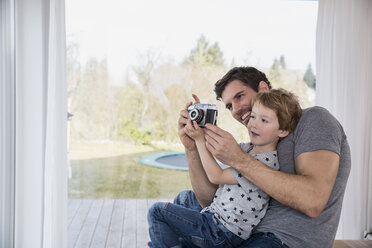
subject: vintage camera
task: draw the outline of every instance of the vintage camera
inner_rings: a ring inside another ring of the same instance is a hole
[[[215,125],[216,125],[217,119],[217,106],[214,104],[197,104],[190,106],[188,109],[189,114],[189,118],[193,121],[196,121],[197,123],[200,127],[204,127],[208,123]]]

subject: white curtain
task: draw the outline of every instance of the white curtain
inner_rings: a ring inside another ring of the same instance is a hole
[[[316,87],[317,105],[324,106],[333,113],[343,126],[348,137],[352,155],[352,167],[345,194],[340,222],[336,239],[362,239],[364,231],[371,231],[372,227],[372,0],[320,0],[319,5],[317,26],[316,57],[317,83]]]
[[[67,118],[66,95],[65,66],[65,5],[64,0],[16,0],[16,106],[16,212],[15,247],[56,248],[67,246],[67,151],[66,136]]]

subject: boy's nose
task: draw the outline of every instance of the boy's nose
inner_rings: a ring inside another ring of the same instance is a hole
[[[253,118],[249,118],[251,119],[249,120],[251,124],[252,127],[255,128],[257,127],[257,120]]]

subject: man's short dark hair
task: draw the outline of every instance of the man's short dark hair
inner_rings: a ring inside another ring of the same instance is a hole
[[[271,85],[265,74],[257,69],[253,67],[234,67],[227,72],[226,75],[216,82],[214,90],[216,94],[216,99],[220,101],[222,93],[223,92],[225,88],[230,82],[234,80],[238,80],[254,90],[254,91],[258,92],[259,83],[262,81],[266,82],[269,88],[270,89],[271,89]]]

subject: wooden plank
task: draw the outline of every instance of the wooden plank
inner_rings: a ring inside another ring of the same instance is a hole
[[[113,248],[120,248],[121,246],[121,241],[123,233],[124,212],[125,210],[125,200],[116,199],[114,204],[113,211],[111,218],[111,222],[108,234],[107,242],[106,243],[106,247]]]
[[[147,214],[148,210],[147,199],[137,199],[137,244],[136,248],[141,248],[146,247],[147,244],[150,239],[149,238],[148,227]]]
[[[93,238],[94,231],[96,227],[102,208],[104,200],[93,200],[93,202],[86,219],[84,223],[77,241],[74,247],[80,248],[89,247]]]
[[[333,248],[371,248],[372,246],[372,240],[335,240],[334,243]]]
[[[122,248],[137,247],[136,244],[136,238],[137,232],[136,234],[136,229],[137,223],[136,225],[137,207],[137,203],[136,199],[126,199],[126,204],[124,216],[124,224],[122,240],[121,245]]]
[[[112,247],[147,247],[147,242],[149,241],[147,216],[148,208],[154,203],[160,201],[167,202],[173,199],[120,199],[116,200],[110,199],[97,199],[93,200],[71,199],[68,204],[69,208],[68,218],[68,231],[69,235],[68,240],[68,247],[84,248],[87,247],[97,248]]]
[[[68,246],[69,248],[73,248],[80,234],[82,227],[92,204],[92,200],[88,199],[83,199],[85,200],[81,200],[81,203],[73,220],[68,231]]]
[[[336,240],[335,239],[333,246],[333,248],[348,248],[350,247],[346,244],[342,242],[344,241]]]
[[[68,217],[67,224],[68,228],[69,228],[72,222],[74,217],[76,216],[77,210],[78,210],[81,203],[82,202],[81,199],[71,199],[70,201],[69,199],[68,210]]]
[[[92,248],[104,248],[106,245],[107,237],[111,219],[113,209],[114,201],[113,199],[105,199],[103,203],[102,209],[96,226],[90,246]]]
[[[366,248],[371,248],[372,246],[372,239],[371,241],[365,240],[345,240],[344,243],[345,243],[351,247]]]

